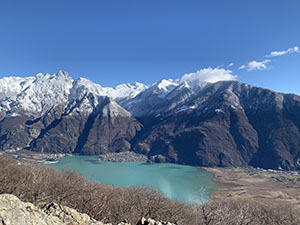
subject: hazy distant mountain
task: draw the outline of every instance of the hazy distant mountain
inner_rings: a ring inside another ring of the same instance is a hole
[[[89,154],[93,155],[105,152],[114,152],[130,150],[145,154],[153,160],[208,166],[245,166],[250,165],[258,167],[271,168],[300,169],[300,97],[292,94],[283,94],[241,83],[234,81],[209,82],[200,80],[194,77],[185,76],[178,80],[161,80],[149,86],[140,83],[126,84],[120,85],[115,88],[106,88],[83,78],[73,80],[65,71],[54,75],[46,74],[39,74],[34,77],[21,78],[15,77],[8,77],[0,79],[0,150],[17,149],[28,149],[33,151]]]

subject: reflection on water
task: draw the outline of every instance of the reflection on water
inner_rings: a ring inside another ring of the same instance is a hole
[[[70,156],[59,159],[57,164],[45,165],[60,170],[64,168],[70,168],[76,170],[87,178],[88,180],[120,187],[142,186],[146,185],[160,190],[167,197],[189,203],[203,203],[209,200],[210,193],[218,187],[213,180],[213,175],[199,168],[184,165],[170,164],[149,164],[141,162],[101,162],[97,160],[97,157],[91,156]]]

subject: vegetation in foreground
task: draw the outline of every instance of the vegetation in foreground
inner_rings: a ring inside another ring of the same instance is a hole
[[[300,224],[300,214],[298,210],[287,204],[283,205],[271,204],[265,205],[255,201],[247,200],[226,200],[228,199],[213,201],[201,206],[197,205],[187,205],[180,202],[171,200],[164,197],[156,191],[148,188],[117,188],[102,184],[90,182],[85,178],[74,171],[66,170],[62,173],[58,172],[51,168],[41,167],[35,164],[22,162],[16,160],[8,157],[0,157],[0,194],[5,193],[17,195],[21,200],[31,202],[35,204],[42,203],[53,202],[70,207],[87,214],[100,221],[115,223],[126,219],[134,225],[143,217],[167,221],[178,224],[189,225],[226,225],[224,224],[241,225],[251,224],[260,225],[267,224],[269,225]]]

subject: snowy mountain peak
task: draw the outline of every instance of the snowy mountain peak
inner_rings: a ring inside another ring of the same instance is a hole
[[[84,78],[72,79],[67,72],[61,71],[55,74],[48,74],[39,73],[35,76],[24,78],[16,77],[0,78],[0,117],[15,114],[21,112],[33,115],[42,115],[52,108],[58,105],[65,105],[67,111],[76,106],[80,108],[80,112],[84,111],[91,112],[96,105],[106,96],[110,98],[110,101],[114,101],[130,112],[137,114],[141,114],[141,108],[153,107],[153,113],[161,113],[175,107],[180,104],[186,101],[189,97],[208,84],[223,80],[234,80],[236,79],[230,70],[206,68],[193,73],[186,74],[180,79],[175,80],[169,79],[162,79],[150,85],[146,85],[138,82],[121,84],[114,88],[102,86]],[[163,103],[167,100],[168,104]],[[146,110],[143,114],[150,110]]]
[[[61,70],[55,75],[58,76],[69,77],[69,73]]]
[[[71,77],[67,76],[55,75],[46,74],[44,75],[40,73],[35,76],[31,83],[27,84],[27,87],[19,92],[11,109],[13,111],[24,111],[33,113],[42,114],[49,110],[50,108],[54,106],[65,102],[67,97],[70,93],[69,91],[72,86],[73,81]]]
[[[137,82],[133,82],[135,83],[131,83],[123,84],[119,85],[114,88],[108,87],[103,88],[103,94],[109,96],[114,99],[118,99],[133,98],[143,91],[147,89],[150,86]]]
[[[69,79],[70,77],[68,73],[69,72],[67,72],[60,70],[58,73],[54,74],[47,73],[45,74],[41,73],[37,73],[35,76],[36,81],[37,80],[42,79],[62,79],[66,78]]]
[[[63,107],[66,113],[79,112],[88,114],[94,111],[98,104],[99,104],[106,99],[111,102],[109,109],[113,115],[128,115],[130,114],[115,102],[114,100],[119,99],[132,98],[148,88],[148,86],[137,82],[130,84],[122,84],[117,86],[116,88],[104,87],[89,80],[84,78],[72,79],[67,72],[61,71],[55,74],[44,73],[39,73],[34,76],[25,78],[17,77],[8,77],[0,79],[0,118],[4,118],[6,116],[16,116],[24,114],[35,117],[39,117],[56,107]]]
[[[160,89],[161,89],[165,91],[169,91],[175,87],[178,86],[178,83],[177,83],[171,79],[166,80],[164,79],[161,80],[155,84],[159,90]]]
[[[204,166],[250,166],[268,168],[300,169],[299,162],[300,137],[299,128],[300,96],[289,94],[283,94],[237,82],[230,71],[210,68],[185,75],[179,80],[161,80],[149,86],[140,83],[124,84],[119,85],[114,88],[103,87],[84,78],[74,80],[63,71],[56,74],[40,74],[28,78],[12,77],[0,79],[0,131],[1,141],[0,150],[27,149],[40,152],[88,154],[93,155],[110,152],[133,151],[148,155],[150,159]]]
[[[93,82],[87,79],[81,77],[79,78],[73,82],[73,86],[72,89],[73,93],[86,92],[90,92],[94,93],[98,95],[103,95],[103,89],[100,85]]]

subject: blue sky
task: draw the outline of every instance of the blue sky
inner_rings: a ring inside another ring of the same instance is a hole
[[[24,76],[33,75],[39,72],[48,73],[55,73],[59,70],[68,71],[73,78],[81,76],[92,80],[104,86],[114,86],[118,84],[137,81],[148,84],[163,78],[178,78],[185,74],[206,68],[223,68],[227,70],[232,70],[232,74],[237,75],[239,81],[283,92],[291,92],[300,94],[300,55],[295,46],[300,47],[300,0],[294,0],[205,0],[150,0],[53,0],[49,1],[33,0],[8,1],[2,0],[0,4],[0,77],[13,75],[18,76]],[[275,57],[269,55],[274,51],[278,52]],[[233,66],[227,67],[232,62]]]

